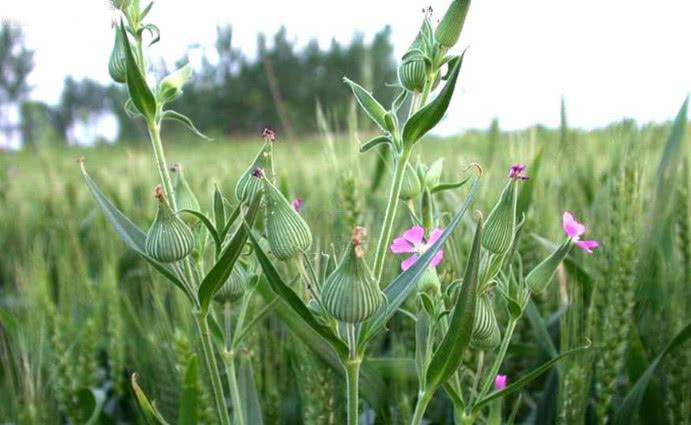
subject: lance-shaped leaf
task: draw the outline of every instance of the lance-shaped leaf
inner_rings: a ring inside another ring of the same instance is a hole
[[[148,399],[146,395],[137,383],[136,374],[132,374],[131,380],[131,384],[137,400],[138,404],[144,413],[147,423],[155,425],[168,425],[168,424],[152,403]]]
[[[478,413],[481,409],[494,400],[498,399],[518,391],[551,368],[556,363],[566,357],[589,349],[589,346],[586,346],[573,349],[563,353],[556,357],[549,360],[526,375],[524,375],[519,379],[507,386],[502,390],[493,392],[480,400],[473,406],[472,413]]]
[[[691,322],[679,331],[670,342],[658,355],[651,363],[642,375],[638,379],[632,388],[626,396],[621,406],[616,412],[614,420],[614,425],[622,425],[634,423],[634,420],[649,383],[655,373],[657,368],[665,356],[681,346],[691,338]]]
[[[137,109],[148,120],[153,120],[156,114],[157,108],[156,100],[154,95],[147,83],[145,78],[135,60],[124,25],[121,21],[120,29],[123,40],[127,67],[126,78],[129,95],[134,105]]]
[[[182,114],[172,110],[166,110],[162,112],[161,118],[164,119],[176,121],[184,125],[197,136],[205,140],[209,141],[213,141],[213,139],[205,135],[200,131],[195,126],[190,118]]]
[[[450,103],[455,87],[463,60],[463,55],[452,59],[449,65],[450,69],[447,82],[441,90],[436,98],[422,108],[409,118],[404,127],[402,136],[405,146],[411,146],[421,139],[424,135],[437,125],[446,112]]]
[[[348,350],[345,344],[330,328],[319,323],[312,313],[294,291],[284,283],[282,279],[268,257],[264,252],[252,233],[249,237],[255,251],[255,254],[261,266],[267,281],[274,293],[280,297],[301,318],[305,325],[309,326],[331,345],[335,352],[343,358],[347,358]]]
[[[387,136],[381,135],[373,138],[364,143],[360,147],[360,152],[363,153],[368,151],[372,149],[377,146],[382,146],[386,144],[393,145],[393,141]]]
[[[334,347],[314,325],[311,320],[307,321],[303,318],[304,311],[300,306],[298,311],[292,307],[284,298],[277,296],[266,279],[261,279],[257,286],[257,292],[264,298],[266,302],[275,304],[273,309],[287,327],[326,365],[345,379],[345,372],[341,360],[347,357],[348,351],[346,345],[341,341],[337,344],[339,348]],[[386,390],[384,382],[371,366],[366,362],[361,366],[360,375],[361,383],[359,387],[361,395],[377,410],[385,408],[382,403]]]
[[[362,351],[366,345],[377,333],[381,331],[416,287],[416,283],[424,273],[435,255],[441,248],[461,221],[474,199],[479,185],[479,178],[476,178],[471,187],[465,201],[453,219],[446,228],[438,240],[406,271],[398,275],[384,290],[388,303],[371,319],[362,324],[358,348]]]
[[[213,224],[209,218],[204,214],[198,211],[188,209],[184,209],[179,211],[182,212],[187,213],[197,217],[211,235],[215,245],[216,249],[216,254],[219,255],[221,251],[221,241],[218,236],[217,232]]]
[[[468,260],[461,289],[458,295],[449,325],[449,329],[433,356],[427,369],[426,378],[426,391],[433,391],[447,380],[458,368],[462,362],[464,352],[469,344],[472,334],[475,315],[475,307],[477,300],[477,292],[482,234],[482,221],[481,218],[478,222],[470,254]]]
[[[344,82],[349,85],[357,101],[368,116],[384,131],[390,131],[386,123],[386,118],[385,118],[387,111],[373,96],[373,95],[361,86],[345,77],[344,78]]]
[[[238,375],[241,402],[242,404],[242,411],[245,417],[243,422],[248,425],[263,425],[263,418],[260,401],[256,388],[251,360],[248,356],[241,356],[239,360]]]
[[[84,166],[84,162],[80,159],[80,166],[82,174],[89,190],[92,194],[108,221],[113,227],[120,238],[128,247],[136,252],[140,255],[161,274],[186,293],[183,283],[176,276],[173,270],[168,265],[158,262],[147,254],[145,250],[145,246],[146,234],[118,209],[114,205],[87,173]]]
[[[246,225],[240,226],[231,240],[221,253],[216,263],[202,281],[198,291],[198,295],[201,311],[206,313],[213,298],[227,280],[247,241],[250,228],[253,224],[258,212],[261,199],[261,194],[257,194],[250,205],[245,214],[244,220]]]
[[[239,216],[241,209],[242,204],[238,204],[233,211],[230,216],[227,220],[225,225],[221,231],[220,229],[219,235],[219,239],[223,242],[227,236],[232,226],[235,221]]]
[[[197,359],[196,355],[192,355],[189,359],[185,367],[183,378],[179,404],[178,421],[178,425],[196,425],[198,418],[199,392],[199,385]]]
[[[217,185],[215,185],[213,198],[212,207],[214,214],[214,223],[217,228],[223,228],[225,225],[225,206],[222,193],[221,192]]]

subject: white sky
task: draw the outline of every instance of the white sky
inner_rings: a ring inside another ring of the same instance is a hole
[[[565,95],[570,124],[583,127],[599,126],[624,117],[632,117],[644,122],[665,120],[673,117],[684,98],[691,90],[691,0],[474,0],[461,41],[462,47],[470,46],[461,74],[460,86],[443,128],[446,133],[487,126],[493,117],[499,117],[502,128],[521,128],[537,123],[557,125],[559,117],[559,98]],[[158,0],[149,19],[161,28],[162,39],[152,52],[170,61],[180,58],[189,44],[200,43],[212,52],[218,23],[233,25],[235,45],[251,56],[255,52],[257,32],[272,34],[283,24],[300,46],[315,36],[325,48],[333,37],[346,43],[357,30],[369,36],[391,23],[397,55],[402,54],[418,30],[422,7],[432,4],[437,20],[443,13],[449,0],[253,0],[236,2],[231,0]],[[112,43],[111,19],[106,0],[2,0],[0,16],[20,23],[25,29],[28,45],[36,50],[36,66],[31,78],[34,89],[31,97],[53,102],[58,98],[65,75],[86,76],[108,83],[107,63]]]

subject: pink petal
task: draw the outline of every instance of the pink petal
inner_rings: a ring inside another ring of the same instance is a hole
[[[418,259],[418,255],[412,255],[400,263],[403,271],[407,271]]]
[[[594,249],[599,247],[599,245],[598,241],[592,240],[586,240],[582,241],[578,241],[574,244],[579,247],[586,251],[587,253],[592,254]]]
[[[581,236],[586,230],[585,226],[581,223],[579,223],[571,213],[567,211],[563,215],[562,226],[565,233],[571,238],[577,238]]]
[[[498,392],[499,391],[505,388],[507,384],[508,378],[507,380],[507,375],[503,375],[499,374],[495,377],[495,388]]]
[[[433,245],[441,236],[443,234],[443,230],[440,228],[436,228],[431,231],[428,239],[427,244],[429,246]]]
[[[390,247],[392,253],[396,254],[407,253],[411,253],[415,252],[415,248],[407,240],[402,237],[394,239]]]
[[[444,252],[443,250],[439,250],[433,257],[431,263],[430,262],[430,267],[436,267],[442,260],[444,256]]]
[[[424,236],[424,230],[422,226],[416,225],[405,231],[401,236],[413,244],[418,245],[422,243]]]

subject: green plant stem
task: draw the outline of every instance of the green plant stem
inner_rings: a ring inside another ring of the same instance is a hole
[[[353,358],[345,362],[346,375],[347,397],[347,425],[358,425],[359,385],[359,373],[361,362],[361,358]]]
[[[229,386],[234,414],[234,423],[237,425],[245,425],[245,419],[242,407],[239,388],[237,378],[235,364],[235,351],[226,351],[223,357],[225,365],[228,384]]]
[[[481,392],[477,398],[479,400],[483,399],[489,392],[496,376],[503,362],[510,342],[517,323],[519,319],[511,318],[508,325],[498,353],[484,381]]]
[[[374,268],[374,274],[377,281],[381,286],[381,279],[387,250],[399,201],[399,197],[401,190],[405,174],[405,170],[410,157],[410,148],[404,147],[395,165],[394,178],[389,196],[385,213],[384,223],[378,240],[375,257]]]
[[[177,211],[177,203],[174,194],[172,182],[168,168],[160,136],[160,126],[153,122],[149,122],[147,125],[153,148],[155,160],[165,192],[168,197],[170,205],[173,211]]]
[[[230,421],[226,405],[222,386],[217,364],[215,357],[209,328],[206,314],[195,314],[195,320],[199,331],[202,344],[202,348],[205,365],[211,381],[213,394],[220,425],[230,425]]]
[[[434,392],[428,391],[423,391],[419,393],[411,425],[420,425],[424,416],[425,411],[431,400]]]

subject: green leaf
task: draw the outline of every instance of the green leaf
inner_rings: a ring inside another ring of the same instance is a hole
[[[517,201],[516,212],[516,216],[517,220],[521,220],[524,215],[527,215],[532,199],[533,192],[535,187],[535,182],[538,181],[538,176],[542,161],[544,149],[542,147],[533,160],[528,170],[530,178],[526,181],[523,182]]]
[[[364,143],[360,147],[360,152],[363,153],[368,151],[372,149],[377,146],[385,144],[393,145],[392,140],[388,136],[380,135],[373,138]]]
[[[438,348],[435,352],[427,369],[426,380],[426,391],[433,391],[442,384],[454,373],[462,363],[465,350],[469,344],[471,339],[475,316],[475,307],[477,300],[477,291],[482,235],[482,221],[480,220],[477,226],[463,281],[449,325],[449,329]]]
[[[136,374],[132,374],[131,380],[131,384],[137,400],[138,404],[144,413],[147,423],[157,425],[168,425],[168,424],[163,417],[149,400],[137,383]]]
[[[557,351],[544,321],[537,307],[531,299],[526,306],[525,313],[528,320],[533,328],[537,342],[539,347],[552,358],[557,356]]]
[[[455,182],[440,183],[434,186],[430,191],[432,194],[459,188],[466,184],[470,179],[470,177],[467,177],[462,180]]]
[[[214,219],[215,227],[220,228],[225,227],[226,222],[225,219],[225,205],[223,200],[223,196],[216,184],[214,190],[213,203],[212,207],[214,214]]]
[[[315,355],[343,379],[345,379],[345,373],[341,358],[347,355],[347,348],[341,340],[342,347],[337,350],[325,340],[322,334],[304,320],[301,314],[297,311],[282,298],[277,296],[266,279],[261,279],[257,287],[257,291],[267,303],[275,303],[273,309],[281,319],[282,323],[286,325],[294,335],[298,337]],[[366,361],[362,366],[360,372],[361,385],[360,390],[363,397],[376,409],[381,409],[385,407],[382,402],[386,393],[386,387],[382,380]]]
[[[251,361],[248,356],[241,356],[239,360],[238,375],[238,381],[242,406],[245,417],[243,422],[248,425],[263,425],[263,418],[260,401],[257,391],[255,383]]]
[[[250,226],[252,226],[257,215],[261,201],[261,194],[257,194],[254,198],[244,217],[245,225],[239,227],[229,244],[224,248],[216,263],[202,281],[199,287],[198,296],[201,310],[203,314],[207,313],[212,299],[228,278],[246,243],[249,233]]]
[[[222,242],[225,241],[227,235],[236,219],[238,218],[241,211],[242,204],[238,204],[233,211],[230,216],[227,220],[222,230],[219,234],[219,238]]]
[[[312,313],[294,291],[285,284],[269,259],[260,246],[254,235],[250,234],[249,238],[254,248],[256,256],[261,266],[267,281],[274,293],[280,297],[300,318],[304,324],[310,327],[332,346],[333,350],[344,359],[348,356],[348,349],[345,343],[329,328],[319,323]]]
[[[137,64],[131,48],[127,34],[123,23],[121,21],[120,30],[122,35],[127,65],[127,71],[126,76],[128,91],[134,105],[137,109],[148,120],[154,120],[156,115],[157,107],[155,96],[148,85],[143,74]]]
[[[493,401],[518,391],[548,370],[556,363],[564,358],[573,354],[587,350],[590,346],[576,348],[563,353],[558,356],[551,359],[529,373],[521,376],[521,378],[507,386],[503,390],[493,392],[477,402],[473,407],[472,412],[476,414],[489,403]]]
[[[196,355],[192,355],[189,359],[185,367],[183,378],[179,404],[178,425],[196,425],[198,418],[199,385],[198,372],[198,364]]]
[[[391,112],[396,115],[403,104],[407,98],[409,93],[407,90],[403,89],[400,94],[396,97],[392,103]]]
[[[416,289],[416,284],[431,262],[433,257],[449,238],[451,233],[458,225],[470,206],[474,199],[479,185],[479,178],[476,177],[463,204],[453,219],[445,229],[438,241],[434,244],[406,271],[398,275],[384,290],[388,302],[376,316],[362,324],[359,342],[359,349],[363,348],[376,334],[382,330],[407,298]]]
[[[103,391],[90,388],[82,388],[76,391],[76,411],[72,412],[84,425],[92,425],[97,424],[102,411],[106,396]]]
[[[216,255],[218,256],[221,251],[221,241],[218,236],[218,235],[214,226],[211,222],[209,218],[201,212],[188,209],[184,209],[179,212],[183,212],[191,214],[198,218],[201,222],[207,229],[211,235],[214,241],[216,249]]]
[[[453,58],[449,65],[450,69],[447,82],[435,99],[422,108],[409,118],[404,127],[402,137],[405,145],[411,146],[421,139],[426,133],[436,126],[443,117],[447,110],[453,94],[464,56]]]
[[[128,247],[136,252],[140,255],[152,266],[160,273],[187,294],[183,284],[177,277],[172,269],[168,265],[158,262],[147,254],[145,250],[145,244],[146,234],[126,216],[116,208],[113,204],[86,172],[83,161],[80,161],[80,168],[88,188],[92,194],[105,216],[121,239]]]
[[[0,306],[0,325],[6,328],[8,331],[13,332],[18,329],[17,321],[13,314],[9,311]]]
[[[151,46],[159,41],[160,41],[160,29],[155,25],[150,23],[143,26],[139,29],[138,34],[139,35],[141,36],[144,32],[144,31],[148,31],[151,37],[152,37],[152,41],[148,45]]]
[[[658,366],[666,355],[678,348],[691,338],[691,323],[689,323],[677,333],[667,346],[661,351],[639,378],[626,396],[619,409],[616,411],[613,423],[616,425],[627,425],[633,423],[639,407],[648,386],[655,373]]]
[[[162,112],[161,118],[165,120],[171,120],[179,122],[185,126],[196,135],[201,138],[207,141],[213,141],[213,139],[205,135],[195,127],[193,123],[190,118],[182,114],[172,110],[166,110]]]
[[[346,77],[342,80],[349,85],[357,101],[369,117],[384,131],[390,131],[386,123],[385,116],[387,112],[385,108],[372,96],[372,94],[356,83]]]

